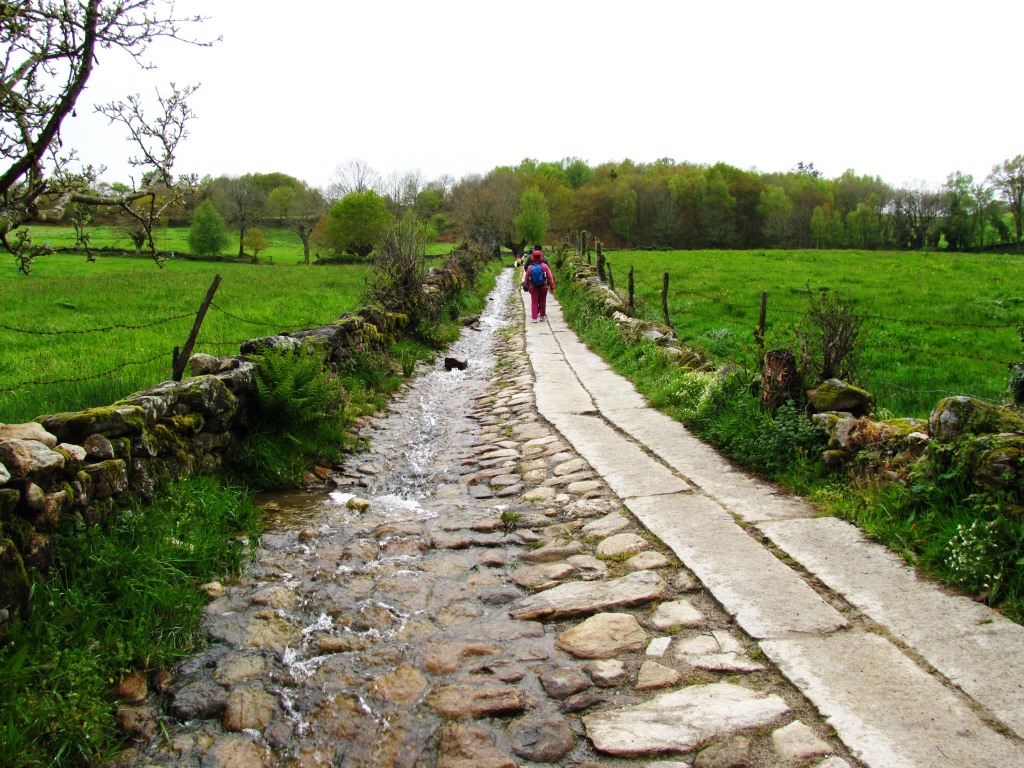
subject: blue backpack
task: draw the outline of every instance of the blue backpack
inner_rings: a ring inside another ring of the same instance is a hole
[[[537,286],[545,285],[547,281],[542,263],[536,263],[530,265],[528,272],[530,285]]]

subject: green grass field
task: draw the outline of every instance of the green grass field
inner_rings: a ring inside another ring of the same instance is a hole
[[[635,268],[636,296],[646,318],[661,321],[662,274],[669,272],[669,315],[679,337],[708,350],[715,360],[752,359],[761,291],[768,291],[766,345],[794,348],[794,328],[809,307],[807,290],[830,289],[855,300],[857,313],[868,316],[863,327],[866,346],[860,368],[862,383],[875,396],[878,407],[892,415],[926,417],[937,402],[947,395],[971,395],[994,401],[1005,400],[1009,365],[1022,357],[1018,326],[1024,325],[1024,261],[1016,256],[962,254],[796,250],[667,252],[621,251],[606,253],[618,291],[626,296],[629,267]]]
[[[241,340],[322,325],[358,308],[369,268],[359,265],[305,267],[279,263],[260,265],[169,260],[161,270],[148,258],[105,256],[90,264],[80,255],[60,254],[38,258],[29,277],[19,273],[12,262],[0,266],[0,327],[0,422],[15,423],[44,414],[106,404],[170,378],[173,348],[184,345],[198,309],[215,274],[223,276],[194,351],[220,355],[236,354]],[[177,318],[142,328],[122,327],[146,325],[169,318]],[[107,327],[103,332],[67,333]]]

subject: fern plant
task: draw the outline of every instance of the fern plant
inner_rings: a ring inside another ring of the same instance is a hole
[[[235,464],[236,471],[245,477],[247,483],[259,487],[296,487],[303,483],[306,467],[318,462],[337,460],[343,453],[348,439],[345,433],[345,390],[326,363],[327,353],[322,345],[308,343],[293,351],[271,351],[255,357],[257,394],[259,402],[255,424],[239,449]]]

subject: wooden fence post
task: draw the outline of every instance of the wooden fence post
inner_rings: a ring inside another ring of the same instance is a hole
[[[631,264],[628,275],[629,312],[631,318],[635,313],[635,289],[634,270],[634,266]]]
[[[673,327],[670,321],[667,302],[669,283],[669,273],[665,272],[663,276],[663,285],[661,293],[661,298],[664,321],[666,326]]]
[[[612,266],[610,262],[605,259],[605,266],[607,270],[607,276],[610,289],[614,292],[615,290],[615,284],[613,275],[612,270]]]
[[[757,327],[755,330],[755,339],[758,346],[762,349],[764,348],[764,337],[766,322],[767,298],[767,291],[762,290],[761,294],[759,318]]]
[[[183,349],[176,357],[172,373],[173,381],[181,381],[185,366],[190,356],[206,313],[222,278],[221,274],[216,274],[200,307],[188,338]]]

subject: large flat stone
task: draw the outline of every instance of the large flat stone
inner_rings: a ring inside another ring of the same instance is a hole
[[[574,414],[544,413],[545,417],[551,421],[599,474],[618,497],[625,498],[663,493],[684,492],[690,490],[690,486],[662,464],[652,459],[639,444],[625,438],[596,414],[578,415]]]
[[[885,547],[868,541],[855,526],[835,518],[767,523],[758,527],[778,546],[837,592],[920,654],[934,668],[1024,738],[1024,629],[987,607],[965,597],[945,594],[934,584],[918,578],[915,572]]]
[[[514,619],[538,619],[548,621],[594,613],[607,610],[643,604],[661,597],[665,589],[665,583],[658,575],[650,571],[640,571],[617,579],[595,582],[573,582],[560,585],[537,594],[530,595],[519,601],[509,612]]]
[[[761,642],[761,647],[780,669],[815,705],[853,754],[869,768],[1003,768],[1024,765],[1024,748],[987,726],[964,700],[920,668],[886,639],[871,633],[852,631],[821,637],[788,638]]]
[[[663,541],[712,593],[748,634],[756,638],[779,637],[792,632],[811,633],[830,632],[847,625],[846,620],[810,588],[798,573],[787,566],[752,538],[717,504],[699,494],[673,494],[625,500],[626,506],[650,530]]]
[[[744,729],[768,727],[791,712],[784,701],[774,694],[763,694],[731,683],[715,683],[708,685],[696,685],[655,697],[639,705],[586,716],[583,721],[588,736],[599,751],[622,757],[638,757],[648,755],[688,752],[710,741],[718,741]]]
[[[681,473],[706,494],[713,497],[746,521],[808,517],[814,514],[813,508],[800,498],[787,494],[779,493],[776,487],[737,468],[726,459],[696,438],[680,423],[665,414],[650,408],[630,409],[614,403],[616,392],[603,389],[596,396],[605,417],[617,427],[649,447],[654,454]],[[605,398],[611,401],[606,405]]]

